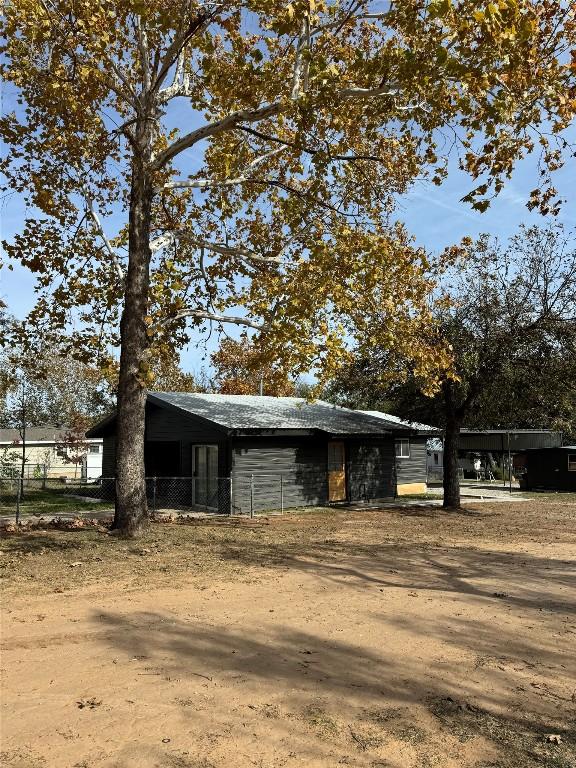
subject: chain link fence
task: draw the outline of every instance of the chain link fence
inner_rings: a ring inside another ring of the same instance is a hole
[[[442,466],[437,466],[433,467],[427,467],[427,484],[442,484],[444,475],[444,470]],[[464,481],[464,471],[460,466],[458,469],[458,477],[461,482]]]
[[[28,459],[23,468],[19,463],[0,462],[0,478],[19,478],[23,475],[24,479],[38,481],[54,481],[67,482],[90,481],[96,480],[102,475],[101,465],[91,465],[85,458],[77,463],[37,463]]]
[[[149,512],[154,513],[229,515],[251,516],[265,514],[281,514],[290,509],[326,505],[328,501],[328,486],[326,474],[308,473],[304,476],[293,473],[281,474],[234,474],[228,477],[146,477],[146,489]],[[29,516],[41,517],[108,516],[113,512],[116,492],[116,480],[112,477],[102,477],[95,479],[44,477],[0,477],[0,517],[18,518]],[[363,475],[361,480],[349,477],[347,496],[349,501],[362,502],[394,497],[393,481],[380,476],[368,477]]]

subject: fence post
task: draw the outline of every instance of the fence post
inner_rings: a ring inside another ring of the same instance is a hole
[[[283,476],[284,475],[280,474],[280,511],[283,516],[284,512],[284,495],[283,480]]]
[[[255,475],[251,474],[250,479],[250,518],[254,518],[254,476]]]
[[[44,490],[46,489],[47,475],[47,465],[45,462],[43,465],[43,474],[42,489]]]
[[[156,482],[157,478],[153,476],[152,481],[152,510],[155,515],[156,512],[156,495],[157,491]]]
[[[16,484],[16,525],[19,525],[20,519],[20,502],[21,484],[21,480],[19,479]]]
[[[229,516],[233,516],[233,481],[232,474],[230,474],[229,481],[230,485],[229,494],[229,502],[230,506],[229,511]]]

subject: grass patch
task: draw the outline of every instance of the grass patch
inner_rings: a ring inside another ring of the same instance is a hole
[[[494,768],[571,768],[576,768],[576,730],[560,731],[563,741],[561,745],[549,744],[545,742],[545,734],[549,729],[546,724],[523,721],[521,716],[501,716],[449,699],[433,699],[430,704],[430,710],[451,733],[463,743],[478,736],[483,736],[498,745],[501,756],[496,764],[487,764]]]
[[[303,712],[302,719],[316,730],[325,735],[336,735],[338,732],[338,727],[335,721],[327,714],[323,708],[316,706],[310,706]]]
[[[522,491],[523,496],[529,499],[539,500],[544,501],[576,503],[576,492],[562,491],[544,491],[540,492],[534,491]]]
[[[95,489],[94,485],[82,486],[69,486],[61,485],[55,488],[37,489],[24,488],[24,498],[20,502],[20,515],[25,516],[56,516],[60,514],[91,511],[98,512],[105,512],[113,510],[113,501],[102,501],[98,499],[84,498],[94,495]],[[9,496],[4,488],[0,487],[0,516],[16,516],[16,498],[11,488]]]

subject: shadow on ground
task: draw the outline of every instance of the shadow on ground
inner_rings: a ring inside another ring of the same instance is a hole
[[[394,632],[394,626],[382,629],[382,653],[368,652],[365,648],[279,625],[238,628],[208,626],[195,621],[175,620],[172,616],[158,612],[122,614],[107,612],[94,617],[112,649],[142,660],[150,674],[156,674],[166,680],[196,680],[238,696],[239,687],[256,683],[268,690],[268,695],[281,694],[282,713],[276,705],[268,705],[266,717],[274,719],[274,731],[287,737],[305,721],[322,730],[331,747],[339,741],[368,754],[393,740],[410,742],[421,757],[420,766],[441,765],[429,759],[449,748],[452,739],[463,744],[481,736],[492,742],[499,758],[489,763],[477,763],[478,768],[574,768],[576,759],[576,730],[551,721],[527,707],[516,711],[505,698],[494,697],[488,709],[469,703],[473,695],[460,668],[437,664],[422,666],[408,654],[401,660],[386,655],[386,633]],[[512,656],[542,651],[500,627],[486,627],[480,637],[477,624],[471,624],[459,640],[468,649],[481,653],[487,645],[505,647]],[[545,735],[551,728],[562,737],[562,745],[545,744]],[[412,628],[431,633],[431,626]],[[332,702],[326,709],[313,702]],[[446,627],[438,626],[435,635],[441,635]],[[432,717],[435,729],[428,729]]]
[[[444,547],[432,544],[405,544],[391,543],[361,544],[328,539],[323,543],[299,543],[282,544],[251,542],[250,546],[223,546],[220,552],[221,557],[241,563],[246,566],[262,565],[270,567],[280,566],[312,574],[317,578],[334,583],[355,584],[359,587],[373,585],[385,588],[398,588],[470,595],[489,600],[502,600],[519,607],[573,614],[576,609],[574,598],[576,591],[576,559],[560,560],[519,553],[475,549],[470,547]],[[568,591],[566,599],[551,595],[551,586]]]

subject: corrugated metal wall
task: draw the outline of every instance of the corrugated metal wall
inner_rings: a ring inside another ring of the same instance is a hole
[[[508,433],[504,430],[500,433],[462,432],[459,441],[459,451],[477,451],[508,452]],[[539,432],[523,433],[510,430],[510,451],[515,452],[535,448],[556,447],[562,445],[562,434],[558,432]]]

